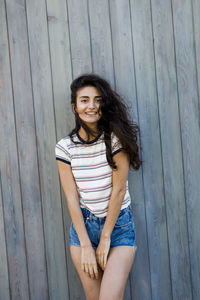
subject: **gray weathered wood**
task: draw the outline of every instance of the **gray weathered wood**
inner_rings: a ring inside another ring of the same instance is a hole
[[[38,299],[47,299],[48,295],[46,268],[46,261],[44,247],[44,241],[40,194],[38,170],[37,154],[37,150],[35,140],[35,127],[31,83],[29,57],[27,31],[25,5],[22,0],[20,4],[8,2],[7,9],[8,23],[10,42],[10,52],[12,67],[13,88],[15,112],[17,137],[18,155],[20,171],[21,192],[23,211],[25,238],[28,272],[28,277],[30,296]],[[16,17],[18,22],[14,21]],[[41,248],[37,248],[39,244]]]
[[[55,153],[55,146],[56,140],[52,88],[50,63],[49,46],[47,24],[46,5],[45,1],[34,2],[27,0],[26,4],[28,29],[30,52],[30,57],[35,114],[36,128],[36,133],[38,152],[39,173],[42,204],[45,241],[47,264],[47,269],[49,289],[49,295],[50,299],[64,299],[68,293],[66,259],[64,238],[62,216],[62,211],[60,195],[60,189],[55,161],[51,163]]]
[[[134,62],[132,41],[131,20],[129,1],[110,1],[110,10],[112,30],[113,53],[116,84],[116,89],[125,100],[130,110],[131,117],[138,122],[138,117],[136,95],[135,77],[134,70]],[[134,217],[135,217],[136,231],[138,227],[140,229],[137,233],[137,252],[135,262],[134,262],[130,276],[131,282],[131,293],[133,298],[137,300],[138,291],[140,291],[140,297],[147,299],[151,299],[150,284],[149,269],[148,250],[147,245],[144,248],[145,241],[147,244],[146,224],[144,209],[144,202],[143,189],[142,184],[138,182],[143,180],[141,171],[135,177],[134,172],[130,172],[129,177],[129,187],[131,194]],[[142,261],[139,259],[141,254],[143,258]]]
[[[184,188],[181,141],[180,134],[179,111],[178,107],[177,86],[175,62],[172,18],[171,5],[170,1],[161,2],[157,1],[152,1],[154,36],[155,55],[158,96],[159,101],[158,105],[160,120],[163,166],[164,192],[165,198],[168,234],[168,244],[169,248],[173,298],[176,299],[191,299],[192,295],[191,293],[190,270],[186,214]]]
[[[92,54],[92,58],[93,72],[99,74],[109,81],[114,86],[113,73],[113,66],[112,47],[111,30],[110,25],[109,6],[109,2],[106,0],[101,1],[97,1],[89,0],[88,3],[88,7],[90,30],[90,34]]]
[[[200,32],[199,34],[200,28],[200,17],[199,19],[200,13],[200,1],[198,0],[192,0],[191,3],[192,3],[193,13],[193,26],[195,42],[195,46],[196,62],[197,75],[198,85],[198,91],[199,107],[200,107]],[[200,112],[200,108],[199,108],[199,112]]]
[[[200,242],[199,218],[200,212],[200,172],[200,108],[199,90],[200,82],[200,0],[116,0],[76,0],[41,0],[37,1],[25,0],[0,0],[0,140],[1,144],[0,167],[0,242],[1,246],[0,261],[0,300],[21,299],[56,299],[85,299],[82,285],[71,259],[68,242],[69,229],[71,221],[65,196],[60,183],[55,155],[56,142],[67,135],[74,125],[74,117],[71,111],[70,94],[70,86],[72,79],[83,73],[93,71],[108,80],[113,88],[122,96],[128,106],[131,118],[138,123],[141,130],[140,142],[142,147],[141,156],[143,164],[139,171],[129,171],[129,189],[131,194],[133,213],[135,219],[137,248],[136,255],[126,286],[124,299],[151,300],[177,299],[196,300],[200,298],[199,277],[200,262],[199,258]]]
[[[194,36],[193,29],[192,12],[191,1],[187,0],[181,1],[172,1],[173,5],[174,27],[175,48],[177,68],[178,90],[181,127],[181,132],[184,170],[185,191],[187,210],[188,230],[189,238],[190,258],[193,293],[193,299],[196,300],[200,298],[200,275],[199,271],[200,267],[200,259],[199,255],[200,247],[200,227],[197,226],[200,213],[200,203],[199,199],[200,191],[199,177],[200,163],[200,151],[196,150],[200,148],[200,137],[199,114],[198,91],[197,77],[195,65]]]
[[[88,14],[88,7],[87,0],[79,0],[75,1],[71,0],[68,0],[68,12],[69,24],[70,36],[71,54],[73,73],[73,78],[75,78],[81,74],[92,71],[91,42],[90,37],[89,17]]]
[[[155,83],[154,54],[153,49],[151,15],[151,7],[149,1],[144,1],[140,4],[136,0],[132,6],[133,36],[136,71],[137,88],[139,117],[142,134],[143,159],[144,161],[143,169],[144,189],[147,223],[147,227],[149,251],[151,281],[152,299],[171,299],[170,281],[169,258],[167,243],[167,231],[166,224],[165,205],[163,192],[162,167],[162,157],[160,141],[160,136],[159,117],[157,105],[157,99]],[[137,30],[136,19],[140,22],[140,30],[138,34]],[[139,21],[139,15],[143,14],[142,20]],[[141,23],[145,24],[145,27],[141,30]],[[137,8],[136,12],[133,8]]]
[[[6,176],[2,173],[4,170],[3,165],[3,161],[4,157],[3,150],[4,148],[2,144],[4,136],[5,116],[6,116],[5,111],[3,107],[8,96],[12,101],[12,96],[10,92],[11,90],[11,83],[9,69],[8,46],[7,34],[6,25],[6,14],[4,2],[1,0],[0,3],[1,10],[0,11],[0,26],[1,30],[0,41],[0,59],[1,63],[0,74],[1,87],[0,88],[0,120],[1,124],[0,129],[0,143],[1,147],[0,162],[0,243],[1,247],[0,256],[0,300],[10,300],[9,281],[9,274],[8,257],[6,241],[6,221],[4,217],[4,209],[5,211],[3,200],[3,195],[2,176]],[[8,91],[5,91],[7,87]]]
[[[67,5],[66,1],[62,1],[48,0],[47,3],[48,24],[51,59],[53,92],[55,113],[56,133],[56,142],[67,135],[74,125],[74,117],[72,113],[70,101],[70,90],[69,86],[72,80],[72,72],[71,59],[70,46],[68,22]],[[68,237],[71,220],[67,207],[66,199],[64,193],[61,188],[61,193],[63,209],[64,238],[65,242],[65,249],[67,264],[67,274],[68,280],[66,284],[68,285],[68,295],[65,296],[69,298],[73,296],[72,287],[77,290],[76,280],[72,280],[72,272],[77,276],[72,263],[69,250],[68,241]]]
[[[9,281],[6,285],[5,288],[9,286],[10,297],[13,299],[29,299],[29,291],[27,274],[26,253],[24,236],[23,217],[23,213],[21,197],[18,160],[17,153],[16,135],[15,124],[15,119],[13,103],[12,84],[13,84],[11,74],[9,54],[9,46],[6,17],[6,7],[4,2],[0,1],[1,13],[0,57],[1,65],[0,71],[1,85],[0,118],[1,122],[0,131],[1,153],[0,167],[1,165],[1,181],[2,195],[4,219],[2,220],[4,223],[6,243],[7,259],[8,260],[3,263],[8,264],[8,275]],[[15,41],[13,38],[13,44]]]
[[[68,23],[67,6],[66,1],[63,0],[58,2],[54,0],[47,0],[48,27],[49,35],[50,55],[52,71],[52,78],[55,112],[56,124],[58,139],[64,136],[66,132],[73,128],[74,124],[73,116],[71,113],[70,94],[70,90],[69,86],[72,80],[72,73],[71,56],[70,47],[69,32]]]
[[[1,247],[0,256],[0,297],[1,300],[10,300],[9,284],[8,267],[7,260],[6,243],[5,232],[4,221],[3,206],[2,191],[1,172],[0,173],[0,243]]]

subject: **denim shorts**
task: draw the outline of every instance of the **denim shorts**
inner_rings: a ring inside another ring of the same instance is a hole
[[[128,207],[121,210],[119,214],[118,218],[114,226],[111,236],[111,241],[110,248],[117,246],[127,245],[128,246],[135,246],[137,249],[136,242],[136,233],[134,220],[131,209],[130,204]],[[106,217],[98,217],[93,214],[85,208],[81,208],[86,229],[91,242],[94,249],[96,250],[98,246],[100,239],[101,232],[105,222]],[[69,245],[80,246],[80,242],[72,221],[71,223],[69,234]]]

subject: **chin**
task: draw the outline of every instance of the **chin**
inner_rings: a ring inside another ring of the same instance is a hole
[[[96,121],[90,121],[81,119],[85,125],[89,127],[92,126],[97,126],[98,122],[98,120]]]

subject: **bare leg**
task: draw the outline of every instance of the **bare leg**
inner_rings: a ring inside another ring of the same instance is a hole
[[[135,255],[136,247],[126,246],[116,246],[118,247],[111,248],[108,259],[107,264],[103,276],[101,284],[99,300],[122,300],[127,279],[132,265],[134,260]]]
[[[78,246],[70,246],[70,249],[72,260],[78,273],[82,283],[87,299],[88,300],[99,300],[99,296],[101,281],[103,272],[102,271],[99,267],[98,269],[99,273],[99,279],[93,279],[88,276],[85,272],[81,270],[81,248]]]

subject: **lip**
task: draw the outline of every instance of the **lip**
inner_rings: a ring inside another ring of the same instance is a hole
[[[85,114],[90,115],[96,115],[98,113],[96,112],[85,112]]]

